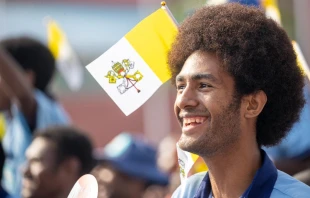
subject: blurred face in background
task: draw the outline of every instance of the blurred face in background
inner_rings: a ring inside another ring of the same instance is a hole
[[[176,147],[177,139],[176,137],[171,136],[167,136],[160,142],[158,147],[157,162],[158,167],[164,172],[170,174],[174,172],[179,172],[178,160]]]
[[[135,179],[116,170],[112,165],[105,163],[100,165],[99,165],[94,168],[91,174],[93,174],[96,178],[98,182],[99,191],[98,192],[98,198],[141,198],[143,193],[145,189],[145,184],[142,180],[136,179]]]
[[[26,152],[27,163],[24,168],[23,172],[22,189],[21,193],[23,198],[38,198],[59,197],[59,194],[63,193],[65,190],[64,186],[66,186],[65,183],[67,182],[64,176],[64,171],[61,166],[62,165],[57,165],[57,156],[56,147],[54,143],[44,138],[39,137],[35,138],[29,147]]]

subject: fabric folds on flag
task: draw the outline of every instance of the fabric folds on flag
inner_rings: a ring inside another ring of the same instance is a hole
[[[47,24],[48,46],[56,60],[57,69],[61,74],[72,91],[78,91],[81,87],[83,83],[83,69],[84,69],[77,56],[70,45],[65,34],[55,20],[48,19]]]
[[[177,27],[174,21],[166,7],[162,7],[144,19],[107,51],[91,63],[86,68],[90,73],[123,112],[127,116],[133,112],[149,99],[158,88],[170,78],[167,62],[167,54],[177,32]]]

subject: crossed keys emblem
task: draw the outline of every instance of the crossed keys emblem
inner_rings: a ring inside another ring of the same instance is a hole
[[[120,94],[123,94],[128,90],[133,87],[136,89],[139,94],[141,90],[136,87],[136,83],[142,80],[143,76],[138,70],[136,71],[132,74],[130,74],[130,72],[134,67],[135,63],[134,62],[129,60],[130,59],[123,59],[122,62],[118,62],[114,63],[112,60],[112,70],[108,71],[107,75],[105,77],[109,79],[109,83],[112,84],[116,84],[119,80],[122,83],[118,84],[117,88]]]

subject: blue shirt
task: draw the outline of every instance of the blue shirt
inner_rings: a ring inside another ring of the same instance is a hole
[[[257,171],[253,180],[247,190],[243,193],[242,198],[306,198],[310,198],[310,187],[283,172],[276,169],[272,162],[268,157],[262,149],[262,155],[263,163],[261,168]],[[203,172],[194,175],[190,177],[176,190],[172,196],[172,198],[209,198],[212,192],[209,176],[207,172]]]
[[[2,187],[0,184],[0,198],[14,198],[8,194]]]
[[[26,162],[25,152],[32,140],[32,133],[26,120],[24,116],[21,111],[19,111],[17,107],[13,105],[12,110],[12,117],[6,119],[6,130],[5,135],[3,139],[3,148],[6,155],[6,158],[3,170],[3,174],[2,183],[4,189],[12,195],[20,196],[21,188],[21,181],[22,175],[21,166]],[[41,129],[53,125],[60,125],[69,123],[68,117],[60,104],[55,101],[51,99],[41,92],[37,90],[35,93],[35,97],[37,104],[36,120],[36,124],[35,129]]]

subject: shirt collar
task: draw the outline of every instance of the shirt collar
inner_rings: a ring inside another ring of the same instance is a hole
[[[241,197],[242,198],[249,198],[247,197],[256,198],[265,198],[270,197],[271,194],[273,190],[278,174],[277,170],[272,162],[267,155],[264,150],[261,150],[261,154],[263,162],[261,168],[257,171],[253,180],[251,184]],[[211,192],[212,192],[209,175],[208,172],[202,181],[194,197],[195,198],[208,198]]]

